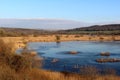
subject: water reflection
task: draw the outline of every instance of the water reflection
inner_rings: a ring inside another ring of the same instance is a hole
[[[48,42],[48,43],[46,42],[42,43],[44,42],[38,43],[30,43],[29,46],[30,48],[34,49],[38,52],[41,53],[45,53],[43,54],[38,54],[41,56],[45,57],[45,62],[44,60],[45,64],[43,66],[44,69],[47,69],[61,71],[69,71],[73,72],[78,71],[80,66],[91,65],[96,66],[98,68],[102,69],[106,67],[112,68],[118,71],[119,73],[120,71],[119,66],[120,68],[120,62],[114,63],[97,63],[95,60],[99,58],[101,58],[100,53],[103,52],[110,52],[110,56],[108,57],[113,58],[120,58],[120,42],[96,42],[80,41],[70,41],[68,42],[63,42],[59,43],[53,42]],[[65,54],[70,51],[76,51],[80,53],[72,55],[70,54]],[[55,63],[51,63],[51,62],[54,58],[59,60],[59,61]],[[104,57],[103,55],[102,57]]]
[[[56,42],[57,49],[58,48],[61,46],[61,42]]]

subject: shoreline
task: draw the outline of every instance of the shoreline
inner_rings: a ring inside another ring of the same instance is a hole
[[[4,40],[6,42],[10,42],[14,43],[15,47],[14,48],[16,49],[25,47],[25,45],[29,42],[57,42],[58,41],[58,42],[73,41],[104,41],[102,42],[107,41],[120,41],[120,35],[113,35],[115,36],[111,35],[80,35],[76,34],[76,35],[57,35],[58,36],[59,36],[59,41],[58,39],[57,41],[56,35],[47,35],[43,35],[36,37],[31,36],[25,37],[1,37],[0,39]]]

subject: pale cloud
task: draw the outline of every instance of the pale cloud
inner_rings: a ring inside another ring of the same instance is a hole
[[[54,19],[40,18],[34,19],[36,18],[32,19],[33,18],[29,19],[0,19],[0,27],[6,27],[21,28],[25,28],[40,29],[54,30],[63,29],[70,29],[74,28],[87,27],[92,25],[96,25],[111,24],[119,24],[120,22],[118,21],[105,22],[93,23],[82,22],[78,21],[70,20],[58,19]]]
[[[81,27],[88,26],[88,23],[81,22],[77,21],[70,20],[58,19],[48,19],[42,18],[40,19],[0,19],[0,26],[3,27],[12,27],[27,28],[31,28],[46,29],[67,29]]]

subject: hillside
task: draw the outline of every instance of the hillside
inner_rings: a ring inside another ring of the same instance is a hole
[[[109,31],[120,30],[120,24],[110,24],[108,25],[97,25],[86,27],[78,28],[67,30],[70,31]]]
[[[41,35],[48,34],[52,33],[50,34],[54,33],[52,31],[42,30],[37,29],[39,30],[36,29],[32,29],[18,28],[5,28],[1,27],[0,30],[0,36],[30,36],[31,35],[36,36]]]
[[[82,34],[111,34],[109,35],[114,34],[119,35],[120,33],[120,24],[109,24],[107,25],[95,25],[87,27],[76,28],[72,29],[59,31],[60,33],[73,34],[79,34],[77,33]]]

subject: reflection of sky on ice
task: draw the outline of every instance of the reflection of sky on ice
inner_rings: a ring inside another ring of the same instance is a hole
[[[39,55],[45,57],[45,62],[48,63],[44,65],[44,68],[49,69],[56,70],[64,70],[62,69],[64,64],[66,64],[68,69],[69,69],[71,65],[72,67],[76,64],[81,65],[94,65],[101,68],[108,67],[113,68],[117,70],[119,70],[120,64],[119,62],[115,63],[98,63],[94,61],[98,58],[107,58],[104,56],[100,56],[100,52],[110,52],[110,57],[113,58],[120,58],[120,42],[96,42],[80,41],[70,41],[68,42],[62,42],[58,44],[54,42],[42,42],[38,43],[38,42],[29,43],[28,46],[29,49],[32,49],[37,51]],[[59,60],[59,62],[54,65],[54,69],[52,66],[50,68],[50,61],[54,58],[58,58]],[[73,54],[69,54],[69,51],[76,51],[79,53],[74,55]],[[49,62],[49,66],[48,64]],[[59,65],[59,69],[58,68]]]
[[[46,53],[42,56],[55,57],[57,57],[57,55],[61,56],[60,55],[63,57],[63,56],[67,56],[65,55],[57,54],[57,53],[71,51],[77,51],[83,53],[85,55],[87,55],[87,53],[91,53],[93,56],[93,54],[97,54],[101,52],[109,52],[113,54],[114,56],[118,54],[119,54],[120,50],[119,48],[120,46],[120,42],[91,42],[77,41],[79,42],[75,41],[73,42],[71,41],[69,42],[62,42],[58,44],[54,42],[46,42],[36,43],[32,43],[28,44],[28,48],[31,49],[38,51],[36,52],[41,52]],[[67,57],[69,56],[68,54]],[[74,57],[73,54],[72,56]]]

